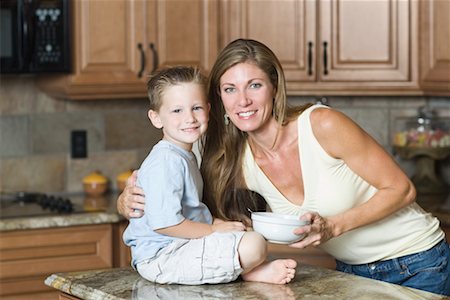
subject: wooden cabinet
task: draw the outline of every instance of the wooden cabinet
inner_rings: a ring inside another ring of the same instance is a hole
[[[214,61],[217,51],[217,0],[172,0],[168,1],[146,0],[131,1],[125,0],[108,1],[104,0],[93,1],[73,0],[72,5],[73,11],[73,72],[69,75],[57,75],[40,77],[38,84],[47,93],[58,98],[83,99],[126,98],[147,97],[146,86],[147,76],[157,67],[169,65],[197,65],[207,71]]]
[[[126,251],[123,255],[113,253],[113,232],[114,224],[76,226],[72,227],[1,232],[0,243],[0,299],[58,299],[59,292],[45,285],[44,280],[53,273],[108,268],[114,267],[113,257],[121,256],[126,257]]]
[[[289,94],[307,95],[342,94],[397,94],[418,93],[418,47],[417,24],[418,17],[417,2],[400,0],[364,1],[297,0],[283,1],[266,1],[250,0],[234,1],[222,0],[221,7],[223,38],[220,42],[224,45],[239,37],[256,39],[262,41],[272,49],[281,61],[286,74]]]
[[[172,65],[197,65],[207,73],[211,68],[221,48],[237,37],[258,39],[268,45],[278,56],[286,74],[288,95],[450,95],[450,26],[449,21],[450,5],[449,1],[384,0],[370,1],[314,0],[138,0],[93,1],[74,0],[73,5],[73,73],[66,75],[39,76],[38,84],[46,93],[58,98],[83,99],[146,98],[146,76],[157,67]]]
[[[421,85],[423,90],[430,95],[450,95],[450,1],[438,1],[426,0],[420,2],[420,10],[421,14],[420,25],[421,39]]]
[[[122,237],[123,237],[123,233],[128,225],[128,220],[125,220],[113,225],[113,263],[114,267],[127,267],[131,265],[131,251],[129,247],[124,244]]]
[[[336,264],[334,257],[333,257],[322,250],[318,248],[310,247],[303,249],[298,249],[290,247],[286,245],[268,243],[269,259],[288,258],[295,259],[299,263],[319,266],[335,270]]]
[[[315,65],[313,61],[316,57],[314,52],[316,28],[316,2],[299,0],[289,1],[254,1],[248,0],[232,1],[221,1],[221,27],[222,33],[221,48],[237,38],[251,38],[262,42],[273,50],[281,62],[290,86],[295,82],[307,82],[315,81]]]

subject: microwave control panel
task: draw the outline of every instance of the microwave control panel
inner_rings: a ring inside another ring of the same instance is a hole
[[[50,68],[60,69],[65,66],[69,69],[68,65],[70,60],[69,38],[70,35],[68,29],[69,23],[67,11],[68,8],[63,5],[67,1],[39,1],[39,6],[35,8],[34,13],[31,31],[34,31],[33,36],[33,51],[31,59],[31,63],[36,70],[43,69],[49,70]]]

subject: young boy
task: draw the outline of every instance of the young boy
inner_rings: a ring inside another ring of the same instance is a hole
[[[227,222],[217,219],[213,220],[211,213],[202,201],[203,181],[191,146],[206,132],[210,106],[206,98],[205,79],[197,69],[190,67],[172,67],[160,71],[150,78],[148,85],[150,108],[148,116],[153,125],[163,131],[163,139],[155,145],[139,169],[137,183],[149,197],[145,203],[145,215],[141,218],[132,218],[123,236],[125,243],[131,247],[133,266],[143,278],[153,282],[187,284],[221,283],[235,280],[242,273],[243,280],[283,284],[290,282],[295,274],[296,261],[289,259],[277,260],[270,262],[265,262],[267,251],[266,243],[263,237],[255,232],[246,232],[245,226],[240,222]]]

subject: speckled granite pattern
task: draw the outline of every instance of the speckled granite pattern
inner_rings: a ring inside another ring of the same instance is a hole
[[[122,268],[81,272],[53,274],[46,279],[45,283],[49,286],[76,297],[89,300],[120,299],[161,299],[165,300],[184,299],[202,300],[217,299],[277,299],[281,300],[308,299],[428,299],[450,299],[450,298],[418,290],[364,278],[314,266],[300,265],[297,269],[297,274],[294,281],[286,285],[276,285],[260,283],[238,281],[226,284],[190,286],[176,285],[162,285],[151,283],[143,279],[131,268]]]
[[[11,217],[7,217],[13,215],[17,215],[17,212],[26,208],[18,204],[8,206],[6,210],[1,213],[6,218],[0,218],[0,231],[6,231],[51,228],[84,225],[115,223],[125,219],[117,213],[116,202],[118,195],[114,193],[108,194],[100,198],[96,199],[96,203],[90,198],[82,194],[72,194],[70,198],[74,206],[78,208],[77,213],[72,213],[66,214],[62,213],[58,214],[56,213],[43,216]],[[33,207],[27,206],[30,212],[40,206],[36,205]],[[94,203],[99,207],[93,207]]]
[[[0,231],[24,230],[31,229],[51,228],[58,227],[64,227],[82,225],[116,223],[124,219],[122,216],[115,212],[94,212],[90,213],[85,213],[64,215],[40,217],[33,217],[15,218],[0,220]]]

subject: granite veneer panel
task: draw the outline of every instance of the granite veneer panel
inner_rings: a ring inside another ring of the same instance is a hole
[[[388,147],[390,145],[389,134],[389,111],[386,109],[373,109],[369,110],[361,108],[348,108],[344,109],[338,109],[341,111],[353,120],[367,132],[384,147]]]
[[[160,140],[162,136],[161,130],[154,128],[147,116],[147,110],[143,110],[140,111],[109,113],[105,116],[105,124],[106,146],[106,150],[123,149],[150,148]]]
[[[86,130],[88,142],[88,153],[92,151],[100,151],[104,149],[103,119],[101,115],[95,114],[86,114],[78,113],[74,114],[63,113],[59,114],[39,114],[33,115],[30,119],[31,141],[32,149],[35,154],[48,153],[70,153],[71,130]]]
[[[0,118],[0,158],[17,157],[29,155],[29,146],[28,139],[29,135],[28,126],[28,117],[21,115],[23,116],[8,116]]]
[[[49,155],[47,156],[30,156],[17,159],[5,159],[1,161],[0,176],[0,180],[2,183],[2,191],[11,192],[20,191],[43,192],[61,192],[65,190],[65,174],[66,160],[64,155]]]
[[[105,176],[109,179],[109,187],[112,191],[117,189],[116,178],[119,174],[129,169],[137,169],[142,161],[138,161],[136,151],[107,151],[109,152],[90,153],[86,159],[69,159],[67,169],[67,191],[72,192],[78,192],[83,190],[82,179],[87,175],[96,170],[100,171]]]

